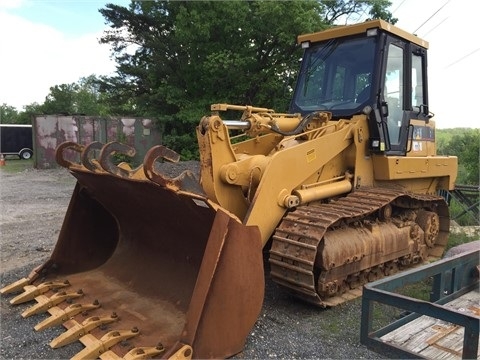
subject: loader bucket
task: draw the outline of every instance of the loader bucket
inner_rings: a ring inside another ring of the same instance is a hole
[[[31,291],[39,297],[45,286],[50,288],[46,294],[55,294],[53,284],[64,284],[73,290],[81,289],[82,296],[69,303],[55,305],[47,310],[52,315],[37,326],[36,330],[63,323],[68,331],[50,343],[54,348],[79,339],[86,347],[73,358],[133,358],[130,354],[168,358],[225,358],[240,352],[243,348],[248,334],[260,313],[264,292],[264,278],[261,241],[258,228],[244,226],[233,216],[207,199],[191,173],[185,173],[173,179],[159,173],[157,159],[175,154],[165,147],[156,147],[146,155],[144,165],[134,171],[123,165],[115,167],[109,159],[112,152],[125,152],[125,147],[116,143],[101,146],[97,144],[87,147],[66,142],[57,149],[57,161],[68,168],[77,181],[57,242],[50,259],[22,282],[2,289],[2,294],[25,286],[25,293]],[[68,149],[80,152],[81,164],[65,160],[62,153]],[[79,302],[86,311],[69,312]],[[94,159],[90,153],[100,149],[100,158]],[[102,323],[97,328],[91,323]]]

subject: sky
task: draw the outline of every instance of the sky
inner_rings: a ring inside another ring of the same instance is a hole
[[[16,107],[20,112],[26,104],[43,103],[52,86],[77,82],[82,76],[114,74],[116,64],[110,59],[110,46],[97,42],[107,28],[98,10],[109,3],[127,6],[130,0],[0,0],[0,103]],[[395,25],[430,42],[428,61],[430,111],[435,114],[435,120],[438,128],[468,127],[480,128],[480,117],[476,111],[479,93],[480,75],[480,45],[477,22],[480,11],[480,0],[393,0],[389,9],[399,21]],[[349,23],[365,20],[366,13],[358,17],[352,16],[348,19]]]

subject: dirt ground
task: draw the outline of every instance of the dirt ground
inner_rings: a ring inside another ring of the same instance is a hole
[[[341,359],[380,358],[384,357],[361,346],[359,339],[361,304],[360,298],[332,309],[322,310],[294,299],[269,280],[267,275],[266,280],[266,292],[262,313],[250,334],[244,351],[235,358],[261,359],[272,358],[322,358]],[[1,280],[0,287],[27,275],[32,268],[43,263],[49,256],[56,242],[75,182],[74,178],[65,169],[43,170],[29,169],[18,173],[11,173],[0,170],[0,189],[1,207],[0,212]],[[11,296],[2,296],[0,314],[0,332],[1,338],[0,359],[56,359],[69,358],[82,349],[82,345],[78,343],[53,351],[48,345],[51,339],[61,333],[61,327],[41,332],[34,332],[33,327],[40,319],[34,317],[23,320],[20,315],[25,306],[13,307],[8,302]]]
[[[1,264],[2,274],[31,263],[40,263],[48,257],[56,241],[75,182],[73,177],[66,170],[27,170],[17,174],[1,173],[1,248]]]

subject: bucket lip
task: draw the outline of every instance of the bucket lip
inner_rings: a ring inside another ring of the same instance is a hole
[[[182,190],[175,191],[172,189],[163,187],[160,185],[145,178],[126,178],[117,176],[108,172],[92,172],[80,165],[69,167],[69,172],[76,178],[78,183],[82,183],[79,177],[84,176],[104,176],[123,181],[143,183],[161,188],[176,194],[179,196],[184,197],[191,198],[195,205],[210,208],[216,212],[220,210],[226,213],[230,217],[239,223],[243,223],[239,217],[227,209],[221,206],[208,198],[206,194],[200,194]]]

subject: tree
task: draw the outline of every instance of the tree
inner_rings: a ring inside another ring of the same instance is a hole
[[[43,105],[42,106],[42,111],[47,114],[69,114],[76,113],[75,104],[75,92],[78,91],[78,85],[74,83],[70,84],[65,84],[57,85],[50,87],[50,92],[46,97]]]
[[[192,130],[212,103],[223,102],[264,105],[285,111],[289,100],[285,95],[285,87],[293,80],[284,75],[291,72],[293,60],[300,57],[294,40],[298,33],[318,30],[325,26],[318,17],[319,5],[315,0],[290,2],[235,1],[223,2],[214,1],[208,2],[154,1],[150,2],[132,1],[129,9],[111,4],[100,11],[111,25],[112,29],[100,40],[111,45],[118,65],[117,76],[105,79],[104,89],[116,95],[108,97],[115,101],[114,106],[128,103],[138,116],[154,116],[165,123],[167,145],[180,149],[175,143],[186,133],[190,138],[183,142],[189,144],[190,149],[181,148],[190,154],[196,147]]]
[[[0,107],[0,123],[3,124],[16,124],[20,123],[19,120],[19,114],[16,108],[12,106],[10,106],[5,103],[3,103]]]
[[[438,153],[445,155],[454,155],[458,156],[459,169],[456,183],[463,184],[478,185],[480,180],[479,164],[480,148],[480,129],[465,129],[458,128],[448,130],[452,137],[443,140],[441,146],[439,146]]]
[[[19,113],[19,123],[26,124],[31,124],[34,116],[43,113],[42,109],[42,105],[39,104],[35,102],[34,103],[27,105],[23,107],[23,111]]]
[[[94,74],[88,77],[82,78],[76,83],[57,85],[50,87],[50,92],[45,99],[45,101],[38,110],[42,113],[49,114],[81,114],[102,116],[109,115],[108,107],[103,100],[105,96],[100,93],[100,81]]]
[[[4,104],[0,106],[0,123],[5,124],[31,124],[34,115],[43,113],[42,106],[37,103],[33,103],[23,107],[23,111],[18,111],[15,107]]]
[[[165,123],[167,145],[180,149],[175,142],[186,133],[191,137],[185,142],[191,144],[188,154],[196,147],[192,130],[212,103],[225,102],[241,104],[254,104],[286,112],[290,98],[290,92],[298,70],[298,61],[302,52],[296,44],[296,35],[324,29],[332,25],[333,18],[321,17],[322,12],[326,9],[334,9],[348,3],[356,4],[354,11],[368,9],[374,1],[328,1],[301,0],[292,2],[252,1],[147,1],[132,1],[128,8],[111,4],[100,10],[111,29],[101,38],[101,42],[111,45],[118,66],[116,76],[103,78],[102,88],[112,108],[119,112],[127,110],[138,116],[153,116]],[[378,10],[391,3],[382,0]]]
[[[362,16],[367,13],[370,15],[370,19],[382,19],[394,24],[398,21],[387,9],[391,4],[391,2],[387,0],[320,0],[320,2],[323,6],[323,20],[329,24],[333,24],[345,18],[345,24],[352,15]]]
[[[75,99],[75,108],[76,112],[88,115],[104,116],[113,115],[110,110],[105,101],[105,96],[100,91],[100,79],[93,75],[81,78],[77,83],[78,87],[74,97]]]
[[[281,2],[236,1],[222,2],[194,2],[166,1],[144,2],[132,1],[129,9],[109,4],[101,11],[113,28],[100,41],[111,44],[118,64],[118,76],[111,79],[110,88],[119,86],[124,87],[122,104],[135,98],[137,111],[169,114],[183,113],[187,116],[201,116],[212,102],[225,101],[244,103],[271,101],[279,98],[271,96],[273,91],[282,94],[282,80],[278,77],[285,73],[285,68],[292,66],[292,55],[296,52],[295,37],[298,33],[322,29],[322,24],[317,14],[319,4],[315,1]],[[278,21],[287,17],[290,21]],[[134,48],[134,53],[125,51]]]

